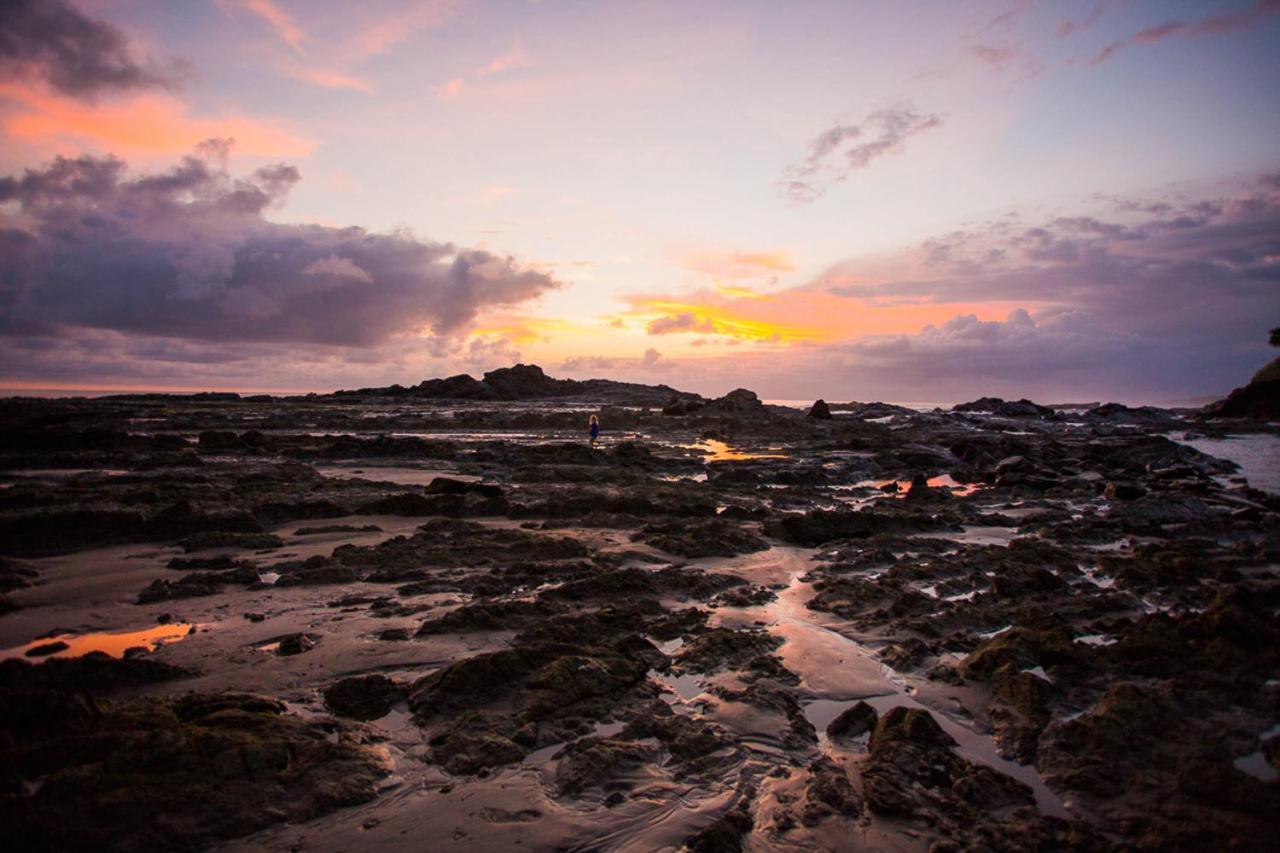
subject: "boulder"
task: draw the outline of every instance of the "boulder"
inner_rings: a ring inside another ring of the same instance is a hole
[[[404,698],[404,686],[398,682],[378,674],[345,678],[328,686],[323,693],[326,706],[337,715],[359,720],[374,720],[386,716],[394,704]]]
[[[822,399],[817,399],[807,414],[807,418],[828,420],[834,417],[827,403]]]
[[[860,701],[841,712],[828,726],[826,730],[828,737],[834,740],[856,738],[870,731],[877,725],[878,715],[874,708],[864,701]]]

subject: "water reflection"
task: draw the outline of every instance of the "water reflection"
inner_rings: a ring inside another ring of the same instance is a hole
[[[780,459],[787,458],[784,454],[770,453],[750,453],[736,450],[725,442],[713,439],[707,439],[691,445],[687,445],[688,449],[703,451],[705,462],[734,461],[761,459]]]
[[[0,651],[0,659],[19,658],[27,657],[30,650],[54,644],[66,646],[39,658],[54,657],[65,658],[82,656],[91,652],[103,652],[115,658],[122,658],[126,650],[132,648],[144,648],[148,651],[153,651],[162,645],[182,641],[200,626],[192,623],[173,623],[136,631],[119,633],[105,632],[96,632],[80,634],[64,633],[41,638],[21,646]]]

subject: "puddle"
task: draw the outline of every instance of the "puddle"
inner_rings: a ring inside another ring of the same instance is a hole
[[[972,495],[981,488],[981,484],[966,484],[956,481],[949,475],[942,475],[926,479],[927,485],[932,488],[949,490],[953,496],[964,497]],[[859,486],[868,487],[881,491],[892,497],[905,497],[912,484],[911,480],[870,480],[855,484]],[[886,491],[889,486],[897,486],[895,491]]]
[[[27,659],[37,661],[49,657],[65,658],[82,656],[91,652],[103,652],[115,658],[122,658],[126,649],[140,647],[153,651],[162,645],[182,641],[202,625],[187,623],[173,623],[136,631],[119,633],[95,632],[82,634],[66,633],[39,639],[18,647],[0,651],[0,659],[25,658],[28,650],[53,643],[65,643],[67,647],[51,654]]]
[[[701,451],[704,455],[704,462],[708,463],[723,461],[738,461],[760,459],[781,459],[788,458],[785,454],[769,453],[753,453],[736,450],[726,443],[718,440],[707,439],[695,444],[684,446],[688,449]]]
[[[364,466],[358,467],[336,466],[316,466],[315,470],[326,478],[346,480],[357,479],[395,483],[399,485],[414,485],[425,486],[438,477],[448,478],[466,482],[475,482],[481,480],[478,476],[461,474],[451,471],[432,469],[422,469],[400,466]]]
[[[1117,640],[1105,634],[1095,634],[1076,637],[1074,641],[1080,643],[1092,646],[1105,646],[1115,644]]]
[[[962,532],[949,531],[920,533],[915,534],[915,538],[940,539],[961,543],[977,545],[996,545],[1007,546],[1017,535],[1017,528],[998,526],[971,526],[965,525]]]
[[[704,692],[703,685],[705,677],[701,674],[693,673],[688,673],[681,675],[674,675],[661,673],[655,670],[651,670],[648,675],[668,689],[662,693],[662,698],[670,704],[674,704],[678,702],[688,702],[698,697]]]

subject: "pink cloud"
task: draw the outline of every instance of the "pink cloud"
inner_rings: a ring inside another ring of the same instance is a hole
[[[1122,50],[1137,44],[1155,43],[1176,36],[1194,37],[1221,34],[1247,29],[1257,24],[1268,16],[1280,11],[1280,0],[1260,0],[1248,9],[1205,17],[1195,22],[1173,21],[1144,29],[1122,40],[1110,44],[1097,54],[1088,64],[1097,65],[1109,60]]]

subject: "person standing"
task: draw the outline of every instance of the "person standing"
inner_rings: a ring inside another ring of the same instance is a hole
[[[593,447],[595,445],[598,439],[600,431],[600,424],[597,416],[593,414],[590,417],[589,423],[590,443]]]

